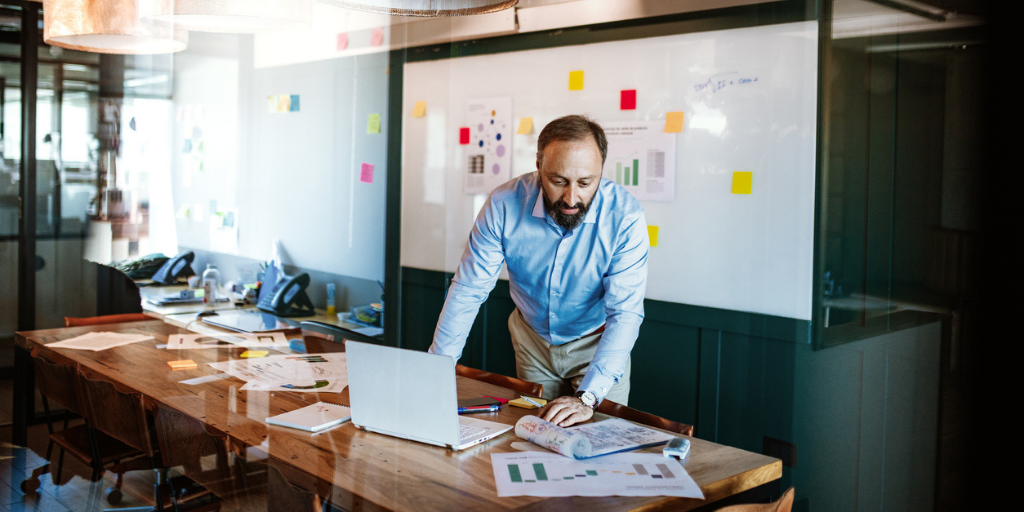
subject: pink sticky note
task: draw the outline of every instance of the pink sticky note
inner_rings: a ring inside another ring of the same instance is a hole
[[[383,43],[384,37],[383,28],[373,28],[371,32],[371,46],[379,46]]]
[[[337,51],[346,50],[348,43],[348,37],[347,33],[338,33],[337,36]]]
[[[361,168],[360,181],[364,183],[373,183],[373,178],[374,164],[362,163]]]
[[[620,97],[620,110],[636,110],[636,90],[622,90]]]
[[[468,145],[470,142],[470,127],[460,127],[460,145]]]

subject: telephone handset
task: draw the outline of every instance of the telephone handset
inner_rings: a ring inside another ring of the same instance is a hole
[[[257,303],[258,309],[284,317],[292,317],[311,316],[315,315],[315,310],[311,301],[305,291],[306,287],[310,284],[310,277],[308,273],[302,273],[293,277],[282,275],[273,286]]]
[[[157,284],[170,285],[175,284],[178,278],[183,276],[186,277],[195,274],[190,265],[194,258],[194,254],[191,250],[177,255],[167,261],[152,277],[152,281]]]

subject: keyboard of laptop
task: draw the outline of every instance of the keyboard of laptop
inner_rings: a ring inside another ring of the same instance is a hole
[[[460,439],[463,440],[473,437],[482,433],[487,429],[461,424],[459,426],[459,431]]]

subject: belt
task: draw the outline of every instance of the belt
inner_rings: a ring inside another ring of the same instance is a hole
[[[601,326],[589,333],[580,337],[579,339],[592,336],[603,333],[605,331],[606,325],[607,324],[602,324]],[[577,340],[572,340],[575,341]]]

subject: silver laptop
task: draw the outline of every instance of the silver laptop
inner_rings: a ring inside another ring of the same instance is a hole
[[[487,441],[511,429],[510,425],[458,415],[457,408],[455,361],[450,357],[347,340],[346,345],[347,363],[352,423],[362,429],[392,436],[459,450]]]

